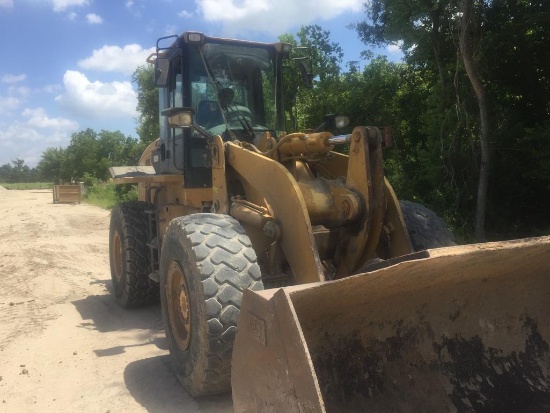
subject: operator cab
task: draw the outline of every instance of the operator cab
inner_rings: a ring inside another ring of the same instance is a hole
[[[290,45],[283,43],[269,44],[209,37],[197,32],[186,32],[179,36],[164,37],[158,40],[155,64],[155,82],[159,89],[160,141],[153,164],[157,173],[185,174],[184,187],[211,187],[210,153],[208,146],[209,137],[219,135],[225,140],[256,142],[268,131],[275,137],[278,131],[283,130],[282,85],[282,61],[290,53]],[[193,127],[175,127],[168,124],[168,116],[185,110],[193,113]],[[177,39],[167,47],[162,47],[163,43],[173,38]]]

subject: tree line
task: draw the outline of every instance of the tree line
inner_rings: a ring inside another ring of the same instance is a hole
[[[47,181],[58,183],[76,182],[90,178],[101,181],[106,181],[110,176],[108,169],[112,166],[137,164],[145,146],[139,140],[126,136],[120,131],[113,132],[104,130],[97,132],[91,129],[87,129],[79,132],[73,133],[69,144],[66,148],[56,147],[47,148],[42,154],[38,165],[32,169],[24,164],[24,160],[16,159],[12,163],[0,166],[0,182],[10,183]]]
[[[85,179],[87,177],[92,177],[101,181],[107,180],[110,176],[108,169],[112,166],[123,165],[136,165],[144,147],[135,138],[125,136],[119,131],[114,132],[103,130],[96,132],[90,128],[73,134],[69,145],[65,148],[49,148],[45,150],[37,167],[43,176],[55,181],[65,182]]]
[[[10,163],[7,163],[0,166],[0,182],[5,183],[18,183],[35,182],[39,182],[41,177],[39,170],[36,168],[31,168],[27,165],[25,165],[25,160],[17,158]]]
[[[550,229],[550,218],[546,212],[550,209],[550,48],[546,47],[550,34],[550,2],[522,0],[427,0],[416,2],[405,0],[373,0],[364,11],[364,19],[350,26],[367,47],[398,44],[405,55],[402,62],[392,62],[367,50],[363,54],[364,60],[343,63],[343,47],[330,39],[330,33],[317,25],[303,26],[296,35],[282,34],[279,39],[295,45],[292,58],[306,58],[313,71],[313,89],[303,88],[297,66],[290,63],[285,69],[285,110],[288,131],[315,128],[327,113],[348,114],[352,125],[391,126],[394,144],[385,150],[385,172],[400,198],[419,202],[437,211],[451,226],[458,238],[467,241],[504,239],[547,234]],[[108,178],[107,166],[135,164],[144,146],[158,137],[158,100],[153,81],[152,67],[142,66],[132,75],[138,91],[138,141],[116,132],[86,130],[73,134],[68,148],[49,148],[43,154],[37,170],[42,176],[54,180],[81,179],[87,174],[102,180]]]

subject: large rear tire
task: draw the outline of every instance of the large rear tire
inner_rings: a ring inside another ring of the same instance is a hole
[[[225,215],[203,213],[172,219],[164,236],[160,264],[160,277],[162,313],[171,356],[176,373],[185,390],[192,396],[222,393],[230,389],[231,357],[244,289],[263,290],[260,269],[250,240],[237,220]]]
[[[437,248],[455,245],[453,233],[448,228],[445,222],[433,211],[420,204],[408,201],[399,201],[403,215],[413,247],[414,251],[420,251],[432,248]]]
[[[110,233],[109,242],[111,277],[112,277],[114,295],[120,305],[125,308],[129,308],[159,302],[159,286],[148,278],[150,271],[150,250],[146,243],[150,240],[148,218],[145,211],[153,207],[149,203],[138,201],[130,201],[118,204],[111,212]]]

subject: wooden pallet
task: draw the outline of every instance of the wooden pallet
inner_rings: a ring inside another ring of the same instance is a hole
[[[53,203],[80,203],[81,199],[81,185],[54,185],[53,190]]]

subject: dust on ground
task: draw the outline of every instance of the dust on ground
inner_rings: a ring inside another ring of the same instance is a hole
[[[108,245],[109,211],[84,204],[53,204],[50,190],[13,191],[0,188],[0,412],[156,412],[232,412],[231,395],[193,399],[182,390],[170,367],[159,304],[135,310],[125,310],[119,307],[110,293],[112,287],[109,268]]]

